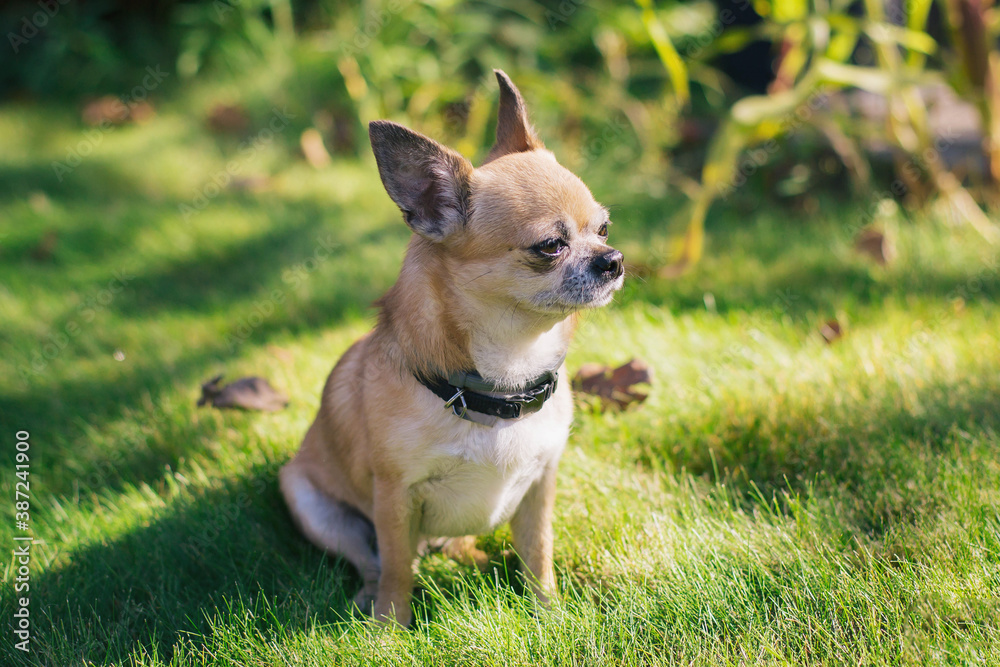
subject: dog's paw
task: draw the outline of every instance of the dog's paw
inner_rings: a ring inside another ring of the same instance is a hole
[[[373,582],[364,584],[361,589],[354,597],[352,601],[353,606],[352,610],[357,615],[365,617],[373,617],[375,604],[377,595],[377,582]]]
[[[489,564],[489,556],[482,550],[476,547],[476,540],[475,536],[464,536],[466,537],[453,538],[446,541],[443,545],[442,551],[445,555],[459,563],[466,565],[474,565],[482,572],[487,572]]]

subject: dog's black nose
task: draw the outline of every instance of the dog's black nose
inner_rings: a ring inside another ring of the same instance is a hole
[[[593,261],[592,266],[593,271],[601,278],[610,279],[616,279],[621,276],[624,271],[623,262],[623,256],[620,251],[613,249],[602,255],[597,256]]]

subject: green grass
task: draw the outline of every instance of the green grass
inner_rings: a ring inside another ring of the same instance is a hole
[[[393,282],[408,237],[369,160],[312,171],[294,157],[295,136],[281,136],[251,157],[206,133],[183,109],[166,106],[148,126],[115,128],[61,183],[50,166],[84,135],[70,114],[10,105],[0,113],[0,411],[7,454],[0,460],[5,498],[13,498],[15,431],[31,432],[31,588],[32,654],[15,651],[9,630],[1,649],[3,664],[265,665],[978,664],[1000,664],[1000,327],[998,253],[966,229],[888,213],[883,221],[897,236],[900,258],[885,270],[853,254],[850,231],[871,207],[826,197],[818,214],[802,215],[776,204],[714,210],[706,261],[678,282],[634,276],[612,308],[586,316],[568,363],[648,360],[657,375],[652,394],[642,407],[604,415],[582,405],[560,473],[555,553],[563,601],[540,614],[503,566],[487,576],[434,556],[423,561],[412,630],[386,632],[344,615],[358,581],[351,569],[311,547],[290,525],[276,486],[276,470],[291,455],[313,416],[322,382],[340,353],[372,324],[371,302]],[[679,202],[650,197],[648,176],[616,175],[597,161],[581,173],[615,215],[614,241],[635,264],[661,264],[670,242],[665,222]],[[279,414],[244,414],[195,408],[200,382],[219,373],[265,375],[292,400]],[[271,173],[270,187],[256,194],[225,191],[187,221],[178,210],[231,158],[242,159],[244,174]],[[12,620],[14,566],[6,563],[0,619]],[[827,346],[817,331],[831,317],[841,321],[845,337]],[[499,561],[509,532],[503,527],[480,542]],[[58,239],[50,259],[32,259],[32,250],[51,229]],[[0,536],[14,545],[13,502],[7,501]]]

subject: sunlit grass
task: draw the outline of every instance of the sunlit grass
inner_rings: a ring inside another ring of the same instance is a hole
[[[436,556],[424,559],[413,630],[388,633],[353,619],[344,611],[358,581],[349,568],[312,548],[291,526],[276,487],[276,469],[291,455],[312,418],[323,381],[334,361],[373,321],[372,301],[393,282],[408,237],[370,162],[340,162],[319,173],[301,165],[284,139],[246,163],[246,173],[269,176],[270,186],[258,194],[223,191],[187,221],[180,210],[236,150],[171,109],[144,127],[117,128],[61,183],[49,165],[83,134],[67,114],[0,111],[0,132],[14,139],[0,160],[0,405],[8,439],[20,428],[32,432],[32,656],[4,645],[5,661],[17,664],[482,664],[997,664],[1000,654],[1000,490],[1000,319],[996,252],[968,230],[892,214],[882,221],[895,235],[900,259],[883,269],[853,254],[849,229],[868,204],[826,202],[817,215],[801,216],[772,203],[752,213],[715,210],[705,262],[679,281],[634,276],[611,309],[586,315],[568,363],[622,363],[634,355],[649,362],[657,376],[647,403],[621,413],[598,413],[582,402],[560,475],[555,552],[563,599],[551,612],[538,612],[504,564],[506,527],[481,539],[498,570],[484,575]],[[664,263],[670,202],[648,198],[595,171],[586,177],[599,199],[614,206],[614,239],[633,263],[654,269]],[[219,373],[266,376],[292,399],[288,410],[275,414],[226,413],[195,408],[201,382]],[[34,259],[31,254],[50,229],[58,235],[51,258]],[[0,618],[12,618],[11,569],[7,566]],[[818,330],[835,317],[845,336],[827,345]],[[13,496],[13,460],[6,457],[4,487]],[[1,531],[10,544],[14,518],[9,510]],[[123,289],[109,290],[118,270]]]

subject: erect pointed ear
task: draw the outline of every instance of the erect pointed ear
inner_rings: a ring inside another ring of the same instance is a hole
[[[369,125],[370,140],[384,187],[389,195],[402,211],[407,225],[415,232],[433,241],[440,241],[465,224],[468,204],[469,181],[474,167],[463,157],[426,137],[390,121],[372,121]]]
[[[543,148],[542,142],[538,139],[528,121],[526,106],[518,90],[502,70],[494,70],[500,89],[500,96],[496,137],[496,142],[487,157],[485,163],[510,153],[523,152]]]

